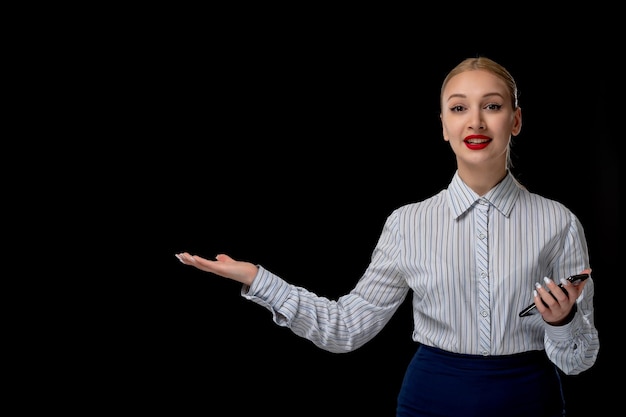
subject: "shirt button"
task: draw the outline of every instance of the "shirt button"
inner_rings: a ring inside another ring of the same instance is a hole
[[[487,317],[489,314],[487,310],[482,310],[480,314],[481,314],[482,317]]]

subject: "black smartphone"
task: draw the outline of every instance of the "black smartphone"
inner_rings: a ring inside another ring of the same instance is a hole
[[[574,285],[578,285],[579,284],[590,276],[590,275],[586,273],[584,274],[578,274],[570,276],[566,279]],[[533,303],[524,309],[519,313],[519,317],[523,317],[531,315],[536,308],[536,304]],[[562,284],[557,285],[567,294],[567,291],[564,289]]]

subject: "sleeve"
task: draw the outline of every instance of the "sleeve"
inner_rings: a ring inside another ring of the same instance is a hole
[[[595,281],[590,277],[576,303],[577,310],[571,322],[561,326],[552,326],[546,323],[544,340],[546,352],[553,363],[567,375],[576,375],[592,367],[596,360],[599,349],[599,342],[598,333],[594,321],[594,307],[593,302]],[[578,219],[571,213],[570,226],[564,244],[562,253],[557,261],[561,265],[566,265],[566,267],[556,268],[561,271],[580,271],[588,267],[588,255],[587,246],[583,229]]]
[[[322,349],[335,353],[346,353],[357,349],[376,336],[388,322],[404,300],[410,289],[395,266],[398,251],[397,232],[393,216],[389,216],[375,249],[369,266],[352,291],[334,300],[320,296],[304,288],[290,284],[261,266],[255,279],[250,287],[243,287],[241,295],[245,298],[265,307],[272,313],[273,321],[277,324],[290,329],[299,336],[307,339]]]

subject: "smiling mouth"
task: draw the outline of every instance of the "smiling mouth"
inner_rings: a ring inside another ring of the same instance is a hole
[[[468,139],[464,140],[465,143],[472,144],[481,144],[486,143],[491,141],[491,139],[485,139],[471,138],[473,139]]]
[[[467,148],[471,150],[481,150],[485,148],[489,145],[492,140],[488,138],[469,138],[464,140],[464,144],[465,143]]]

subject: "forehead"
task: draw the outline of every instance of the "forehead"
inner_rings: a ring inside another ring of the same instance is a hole
[[[456,75],[449,80],[443,91],[443,99],[448,100],[451,96],[482,97],[489,94],[498,93],[504,97],[508,97],[509,93],[506,85],[504,81],[489,71],[478,69],[480,70],[473,70],[465,71]]]

